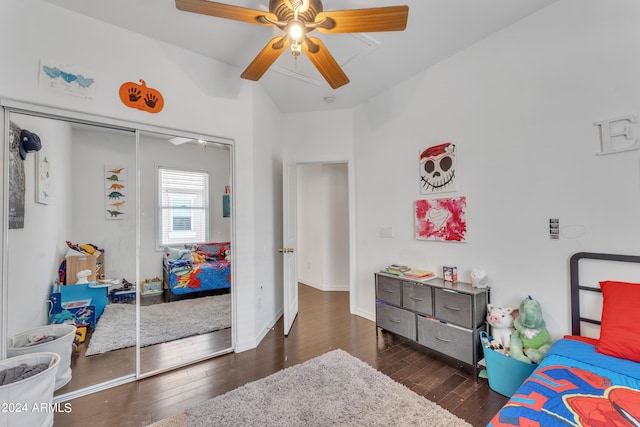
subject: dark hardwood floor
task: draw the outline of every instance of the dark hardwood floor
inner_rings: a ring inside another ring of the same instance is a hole
[[[476,382],[470,370],[442,358],[423,347],[386,332],[379,332],[377,338],[375,323],[349,313],[348,292],[322,292],[307,286],[299,285],[299,314],[288,337],[284,338],[282,319],[269,332],[257,348],[237,354],[229,354],[180,369],[113,388],[69,401],[71,412],[55,414],[55,426],[143,426],[175,414],[190,406],[227,392],[249,382],[265,377],[282,369],[300,363],[337,348],[343,349],[416,392],[476,426],[485,426],[507,399],[489,388],[485,378]]]

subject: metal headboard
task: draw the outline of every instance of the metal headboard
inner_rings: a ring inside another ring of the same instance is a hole
[[[579,275],[579,260],[586,259],[613,261],[635,263],[640,263],[640,256],[597,253],[581,252],[573,255],[570,259],[571,300],[571,309],[572,335],[580,335],[580,329],[581,322],[584,322],[599,325],[601,321],[581,316],[580,310],[580,301],[579,296],[581,291],[601,293],[600,288],[584,286],[580,284]]]

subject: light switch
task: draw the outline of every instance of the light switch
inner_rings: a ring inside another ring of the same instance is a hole
[[[559,239],[560,235],[559,219],[557,218],[550,218],[549,221],[549,231],[550,239],[557,240]]]

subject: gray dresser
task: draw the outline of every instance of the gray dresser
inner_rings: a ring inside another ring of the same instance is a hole
[[[424,346],[472,366],[477,379],[478,361],[483,357],[479,337],[479,331],[486,330],[486,313],[490,289],[473,288],[470,284],[460,282],[456,283],[446,282],[439,278],[423,281],[409,279],[381,273],[375,273],[376,293],[376,323],[377,327],[413,340]]]

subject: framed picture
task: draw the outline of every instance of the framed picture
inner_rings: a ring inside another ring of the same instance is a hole
[[[36,177],[35,194],[35,202],[42,204],[49,204],[51,196],[51,176],[50,161],[46,154],[39,151],[35,152]]]
[[[467,224],[466,217],[466,197],[459,197],[457,198],[441,198],[429,200],[419,200],[415,202],[415,239],[420,240],[452,241],[461,242],[466,241]]]
[[[105,179],[105,219],[112,220],[123,219],[127,213],[127,201],[126,196],[128,192],[127,168],[122,165],[105,165],[104,173]]]
[[[223,197],[223,217],[228,218],[226,217],[230,217],[231,206],[230,201],[230,186],[225,186]]]
[[[421,194],[431,194],[454,191],[456,190],[456,145],[450,142],[445,143],[429,147],[420,152],[420,184]]]

